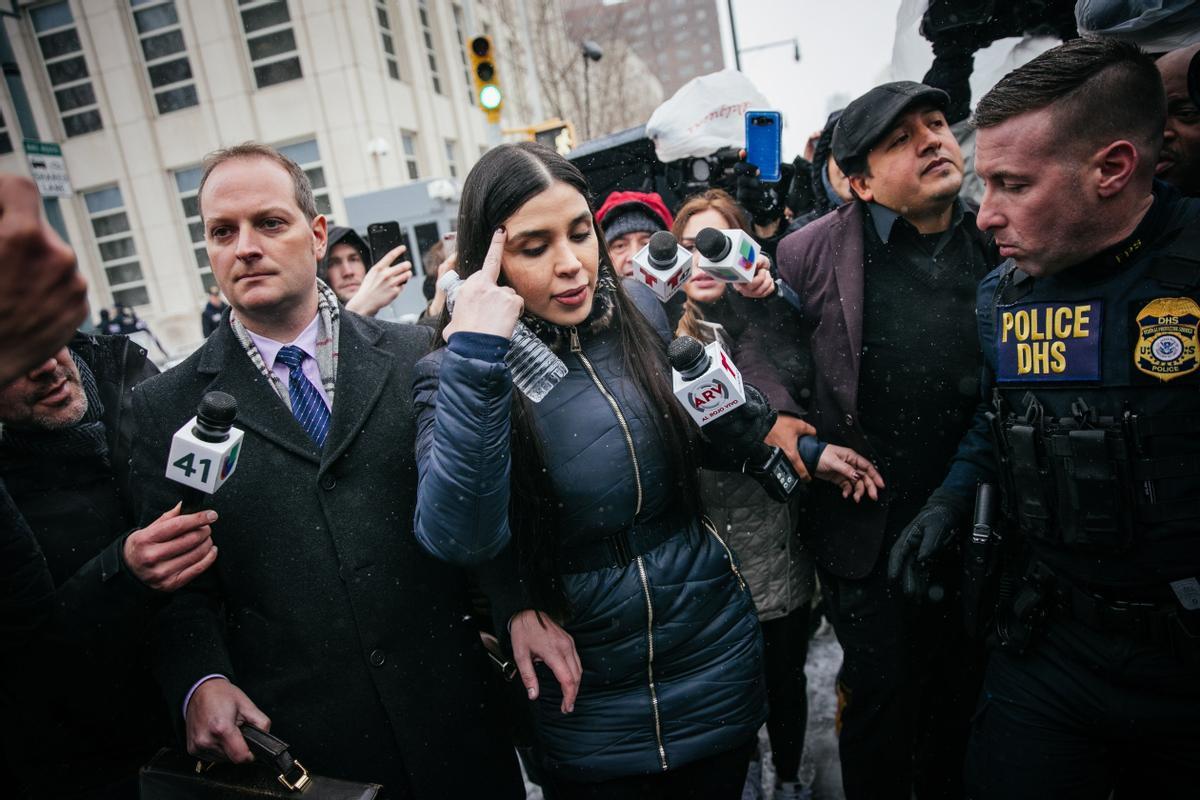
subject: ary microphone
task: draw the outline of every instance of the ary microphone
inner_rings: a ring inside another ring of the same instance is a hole
[[[182,514],[193,513],[200,509],[206,497],[214,493],[230,478],[236,468],[244,432],[232,426],[237,414],[237,403],[234,397],[224,392],[214,391],[205,394],[198,406],[197,414],[176,432],[173,437],[166,470],[166,477],[184,486]]]
[[[699,426],[704,426],[744,404],[746,399],[742,377],[717,341],[705,346],[691,336],[679,336],[668,346],[668,359],[672,367],[673,392]]]
[[[762,440],[773,424],[775,415],[759,391],[747,385],[717,341],[705,346],[691,336],[680,336],[668,347],[668,359],[672,367],[673,392],[701,428],[723,417],[727,422],[707,428],[706,435],[715,445],[744,459],[743,471],[755,478],[773,499],[784,502],[793,494],[800,484],[800,478],[780,448],[767,445]]]
[[[754,278],[755,265],[761,250],[757,242],[741,229],[727,229],[703,228],[696,237],[695,245],[699,255],[697,267],[701,270],[724,282],[737,283],[749,282]]]
[[[692,269],[692,254],[686,249],[679,245],[675,237],[668,231],[658,231],[652,235],[648,243],[633,257],[634,267],[634,277],[653,291],[660,301],[665,302],[681,289],[686,281],[690,278]]]

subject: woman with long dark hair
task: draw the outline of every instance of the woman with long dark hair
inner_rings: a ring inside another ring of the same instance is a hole
[[[697,430],[672,394],[664,350],[670,337],[660,305],[644,287],[617,282],[589,205],[586,181],[574,166],[550,149],[524,142],[497,147],[483,156],[466,179],[460,207],[458,272],[464,279],[443,334],[448,344],[420,362],[415,388],[420,479],[416,528],[421,544],[436,557],[477,567],[500,633],[507,633],[534,710],[538,738],[558,797],[738,797],[757,730],[766,716],[761,637],[748,589],[726,544],[702,516],[698,486]],[[569,368],[566,377],[537,405],[514,390],[504,359],[518,317],[554,348]]]

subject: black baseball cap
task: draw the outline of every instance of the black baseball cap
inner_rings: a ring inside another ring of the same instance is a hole
[[[844,110],[835,127],[832,140],[832,153],[839,168],[847,175],[860,173],[868,153],[893,126],[897,118],[914,104],[927,103],[943,111],[950,102],[949,94],[940,89],[912,81],[897,81],[876,86],[850,103]]]

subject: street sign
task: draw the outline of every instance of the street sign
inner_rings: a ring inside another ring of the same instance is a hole
[[[26,139],[23,144],[32,177],[43,197],[71,197],[73,193],[60,147],[57,143],[36,141]]]

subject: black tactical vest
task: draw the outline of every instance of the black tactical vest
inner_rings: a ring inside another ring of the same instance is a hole
[[[1022,532],[1040,558],[1078,582],[1096,587],[1150,587],[1200,575],[1200,221],[1162,212],[1155,231],[1147,234],[1145,225],[1119,249],[1053,277],[1034,280],[1011,268],[999,279],[988,318],[981,312],[985,347],[994,348],[995,384],[991,422],[1007,519]]]

